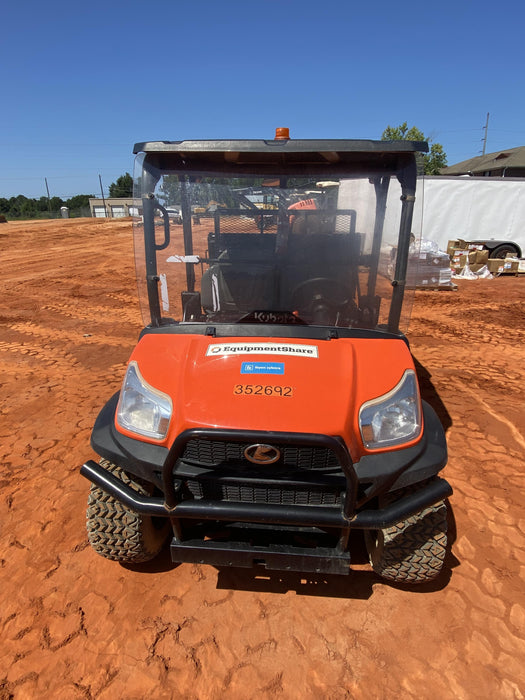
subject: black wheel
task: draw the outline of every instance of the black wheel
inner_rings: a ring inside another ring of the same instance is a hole
[[[139,563],[151,560],[160,552],[170,531],[170,522],[166,519],[144,516],[129,509],[101,488],[92,484],[88,499],[87,518],[87,530],[89,543],[97,553],[106,558],[124,563]],[[101,460],[101,465],[137,492],[144,495],[148,494],[152,491],[147,484],[136,477],[128,475],[122,468],[105,460]]]
[[[493,249],[488,256],[493,259],[505,259],[509,255],[514,256],[518,256],[518,252],[514,246],[505,244],[502,244]]]
[[[447,543],[447,529],[446,506],[443,501],[393,526],[379,530],[365,532],[365,540],[371,565],[375,573],[388,580],[400,583],[416,584],[432,580],[438,576],[444,563]]]

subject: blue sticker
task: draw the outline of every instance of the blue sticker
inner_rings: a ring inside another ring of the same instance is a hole
[[[241,366],[241,374],[261,374],[284,375],[285,363],[265,362],[243,362]]]

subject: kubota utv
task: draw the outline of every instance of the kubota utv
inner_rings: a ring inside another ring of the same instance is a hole
[[[269,140],[148,142],[136,144],[134,241],[140,303],[146,324],[129,361],[121,390],[101,409],[90,442],[102,461],[87,460],[80,472],[91,481],[86,526],[91,547],[103,557],[126,563],[144,562],[158,555],[169,536],[172,561],[346,575],[351,569],[350,542],[361,529],[374,572],[391,581],[411,583],[429,581],[440,573],[446,553],[446,500],[453,490],[439,475],[448,460],[444,431],[434,410],[421,398],[414,363],[405,334],[413,295],[405,286],[410,247],[417,241],[417,226],[413,218],[419,152],[428,150],[426,143],[289,139],[285,129]],[[182,214],[175,222],[167,210],[176,208]]]

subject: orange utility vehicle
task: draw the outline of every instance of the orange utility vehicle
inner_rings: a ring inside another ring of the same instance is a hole
[[[414,364],[405,335],[413,293],[405,289],[409,248],[416,226],[413,221],[418,151],[427,151],[426,143],[341,140],[291,140],[280,129],[274,140],[148,142],[136,144],[134,240],[140,302],[146,324],[132,353],[120,392],[111,398],[97,418],[90,442],[102,461],[86,461],[80,472],[92,482],[87,514],[88,539],[95,551],[107,558],[134,564],[156,557],[170,536],[172,561],[311,572],[349,573],[350,544],[362,530],[373,570],[386,579],[416,583],[432,579],[441,571],[446,551],[446,499],[453,490],[439,475],[447,460],[444,431],[434,410],[421,398]],[[394,249],[394,279],[380,273],[382,255],[390,261]],[[222,205],[193,218],[191,213],[213,199]],[[271,220],[261,216],[257,201],[272,202]],[[181,211],[182,229],[169,218],[170,207]]]

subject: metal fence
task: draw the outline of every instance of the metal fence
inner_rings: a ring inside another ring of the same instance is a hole
[[[9,212],[3,215],[9,221],[36,220],[43,220],[67,218],[71,218],[92,217],[91,208],[88,206],[74,209],[68,209],[65,212],[63,208],[57,211],[43,211],[24,214],[14,215]]]

